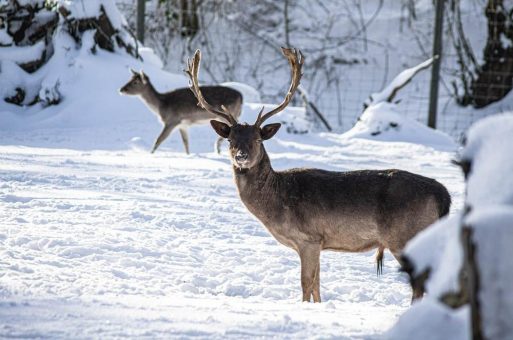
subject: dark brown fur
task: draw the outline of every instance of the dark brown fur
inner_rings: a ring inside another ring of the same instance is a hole
[[[445,187],[433,179],[400,170],[365,170],[345,172],[336,172],[317,169],[292,169],[284,171],[274,171],[262,141],[271,138],[279,128],[280,124],[270,124],[260,128],[253,125],[237,125],[230,127],[225,124],[213,121],[212,125],[219,135],[230,140],[230,149],[236,184],[242,201],[251,213],[259,219],[279,242],[297,251],[301,259],[303,299],[309,302],[312,295],[315,301],[320,301],[319,258],[321,250],[360,252],[377,248],[378,273],[382,270],[383,251],[387,247],[398,260],[405,244],[419,232],[449,211],[450,197]]]
[[[220,137],[227,138],[230,143],[230,152],[236,183],[241,200],[252,214],[256,216],[279,242],[297,251],[301,262],[301,283],[304,301],[320,302],[320,251],[327,250],[359,252],[377,248],[378,273],[382,270],[383,252],[387,247],[399,261],[400,254],[406,243],[419,232],[449,211],[450,197],[444,186],[432,179],[400,170],[369,170],[346,172],[337,172],[315,169],[294,169],[278,172],[274,171],[262,141],[272,138],[280,128],[281,124],[269,124],[261,127],[264,121],[281,111],[288,105],[300,83],[304,58],[299,50],[282,47],[282,52],[289,62],[291,69],[291,84],[283,101],[275,108],[265,113],[261,110],[254,125],[240,124],[230,118],[228,110],[219,110],[202,96],[198,81],[201,53],[198,49],[192,60],[188,60],[186,72],[191,80],[191,89],[195,94],[201,106],[213,113],[228,120],[230,125],[214,120],[210,123]],[[414,290],[414,297],[421,297],[422,291]]]

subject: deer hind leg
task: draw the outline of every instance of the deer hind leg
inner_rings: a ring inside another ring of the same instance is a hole
[[[299,248],[299,253],[301,264],[301,283],[303,295],[303,301],[310,302],[312,295],[314,295],[314,302],[320,302],[320,288],[316,287],[316,274],[319,269],[320,255],[320,244],[307,244],[309,245],[304,245]],[[314,294],[314,287],[317,291],[315,295]]]
[[[422,282],[413,283],[412,290],[412,297],[411,301],[412,305],[415,301],[422,299],[425,292],[423,284],[423,279]],[[391,250],[391,252],[394,257],[399,263],[403,267],[403,263],[401,259],[401,251],[399,250]]]
[[[151,152],[152,153],[154,153],[156,150],[161,144],[170,134],[174,128],[176,126],[174,125],[165,125],[164,128],[156,140]]]
[[[313,301],[316,302],[321,302],[320,289],[320,262],[317,267],[317,268],[314,281],[313,294]]]
[[[221,145],[224,138],[222,137],[218,137],[218,139],[216,141],[215,145],[215,149],[218,155],[219,154],[221,153]]]
[[[181,135],[182,141],[184,145],[186,153],[187,154],[189,154],[189,144],[188,133],[186,128],[179,128],[179,129]]]

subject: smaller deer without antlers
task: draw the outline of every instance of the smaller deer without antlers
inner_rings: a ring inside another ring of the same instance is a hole
[[[289,103],[300,82],[303,59],[301,52],[293,49],[283,49],[283,53],[290,63],[292,80],[284,101],[274,109],[264,114],[262,109],[254,125],[236,123],[227,108],[218,108],[207,101],[198,85],[198,75],[201,55],[197,50],[186,71],[191,81],[191,87],[201,106],[229,123],[212,120],[211,125],[220,136],[229,140],[230,153],[236,185],[241,199],[249,211],[261,221],[277,241],[293,249],[299,254],[301,265],[301,283],[304,301],[309,301],[313,295],[314,302],[320,302],[320,252],[324,250],[360,252],[377,248],[378,273],[382,270],[383,252],[387,247],[398,261],[401,251],[407,242],[421,230],[448,213],[451,200],[446,188],[435,180],[401,170],[368,170],[345,172],[335,172],[316,169],[292,169],[278,172],[273,169],[268,155],[262,142],[274,136],[280,127],[278,123],[262,126],[263,122],[284,109]],[[414,297],[422,296],[423,291],[414,291]]]
[[[138,95],[144,103],[148,106],[150,110],[157,114],[164,126],[162,131],[156,140],[151,152],[154,153],[161,144],[170,134],[175,128],[179,129],[185,149],[186,153],[189,154],[189,142],[187,129],[190,125],[206,123],[213,119],[222,119],[215,115],[208,112],[197,105],[197,100],[188,88],[182,88],[166,93],[161,93],[157,92],[151,83],[149,78],[145,73],[132,71],[132,78],[120,90],[120,94],[131,95]],[[209,101],[218,106],[222,105],[229,109],[235,119],[240,116],[242,105],[242,97],[241,93],[231,88],[220,86],[202,86],[201,89],[205,94]],[[223,139],[219,137],[216,143],[216,151],[220,153],[220,145]]]

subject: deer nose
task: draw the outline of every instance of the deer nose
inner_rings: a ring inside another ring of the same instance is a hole
[[[240,162],[248,159],[248,154],[246,152],[238,150],[235,156],[236,161]]]

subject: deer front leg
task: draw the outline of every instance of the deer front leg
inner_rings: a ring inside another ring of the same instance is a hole
[[[185,149],[187,155],[189,155],[189,142],[187,130],[186,128],[181,128],[179,129],[182,139]]]
[[[224,138],[222,137],[218,137],[217,141],[216,139],[215,147],[217,154],[220,154],[221,150],[221,145]]]
[[[169,135],[175,127],[177,125],[168,125],[166,124],[160,135],[158,137],[151,152],[153,154],[160,145]]]
[[[319,244],[306,244],[299,247],[299,253],[301,264],[301,283],[303,295],[303,301],[307,301],[310,302],[312,294],[315,302],[320,302],[320,277],[317,283],[316,281],[317,272],[320,271],[320,251],[321,249]]]

